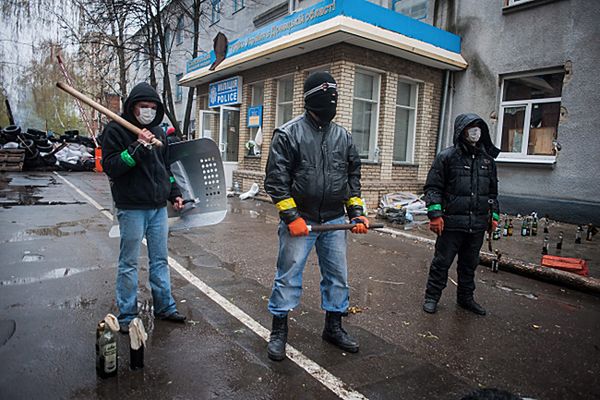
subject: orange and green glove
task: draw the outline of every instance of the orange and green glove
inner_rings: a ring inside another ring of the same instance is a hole
[[[360,217],[353,218],[350,222],[357,225],[351,229],[351,232],[357,234],[364,234],[368,233],[369,221],[365,216],[358,216]]]
[[[437,234],[438,236],[442,234],[444,227],[444,222],[443,217],[435,217],[430,220],[429,225],[430,230]]]
[[[291,236],[294,237],[304,236],[308,236],[309,232],[308,227],[305,221],[302,217],[298,217],[291,222],[287,225]]]

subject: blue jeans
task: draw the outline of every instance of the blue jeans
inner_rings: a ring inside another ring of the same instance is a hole
[[[155,315],[168,315],[176,311],[176,304],[171,294],[170,275],[168,264],[168,248],[167,244],[168,234],[167,209],[164,207],[159,209],[137,210],[117,210],[121,238],[116,285],[116,293],[117,303],[120,313],[118,319],[120,323],[127,324],[138,315],[137,299],[138,277],[138,262],[142,240],[146,236],[149,262],[149,277],[152,293]]]
[[[327,311],[338,312],[346,312],[349,305],[349,290],[347,282],[346,243],[347,231],[342,230],[316,233],[311,231],[308,236],[292,237],[285,223],[280,222],[278,231],[279,239],[279,250],[277,264],[277,269],[268,308],[271,314],[280,317],[285,316],[292,309],[298,306],[302,292],[302,276],[306,261],[313,247],[316,247],[321,275],[320,289],[321,293],[321,308]],[[330,224],[338,224],[345,223],[345,216],[326,222]],[[311,220],[306,224],[313,224]]]

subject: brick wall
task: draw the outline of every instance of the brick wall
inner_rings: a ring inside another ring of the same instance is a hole
[[[421,192],[428,171],[435,155],[443,78],[443,71],[390,55],[348,44],[342,43],[295,57],[262,66],[240,73],[243,77],[243,102],[240,114],[240,162],[238,170],[234,174],[234,179],[241,183],[242,190],[247,190],[255,182],[262,186],[271,137],[275,128],[277,87],[276,78],[292,74],[294,85],[293,116],[303,113],[303,83],[310,69],[327,65],[338,84],[338,109],[334,121],[352,131],[352,117],[355,68],[364,68],[381,73],[377,142],[380,152],[377,162],[364,162],[362,169],[362,181],[363,195],[370,210],[376,208],[381,195],[392,192],[403,191]],[[399,80],[409,80],[418,86],[413,163],[393,163],[393,147],[395,123],[397,85]],[[246,126],[247,106],[250,102],[249,84],[264,80],[263,128],[263,143],[260,157],[247,157],[244,145],[249,139],[249,130]],[[208,84],[199,87],[198,95],[208,93]]]

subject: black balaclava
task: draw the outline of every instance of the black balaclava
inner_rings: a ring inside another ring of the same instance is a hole
[[[337,85],[335,80],[328,72],[314,72],[308,76],[304,84],[304,93],[305,109],[313,112],[322,124],[327,124],[333,119],[336,114],[337,98]]]

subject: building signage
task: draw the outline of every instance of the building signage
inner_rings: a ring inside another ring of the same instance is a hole
[[[314,5],[296,12],[229,43],[226,57],[231,57],[248,50],[341,15],[356,19],[363,22],[422,41],[449,51],[460,54],[461,44],[461,37],[450,33],[365,0],[324,0]],[[186,62],[186,69],[187,73],[203,68],[213,63],[216,58],[213,50]]]
[[[209,107],[212,108],[227,105],[240,104],[242,98],[241,94],[242,88],[242,76],[237,76],[235,77],[209,84]]]
[[[248,107],[248,128],[256,128],[262,126],[262,114],[263,106],[261,105],[261,106]]]
[[[322,22],[339,14],[335,0],[326,0],[308,8],[294,13],[280,20],[266,26],[248,35],[230,42],[227,51],[227,57],[231,57],[247,50],[258,46],[318,23]],[[186,70],[187,73],[200,69],[209,65],[215,60],[214,51],[211,52],[186,62]]]

